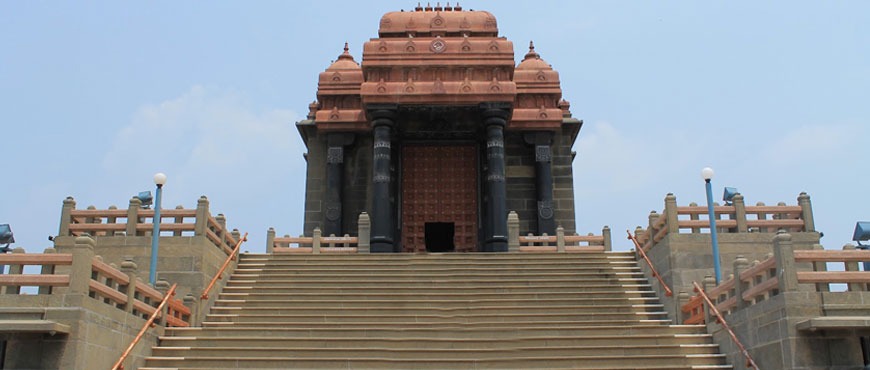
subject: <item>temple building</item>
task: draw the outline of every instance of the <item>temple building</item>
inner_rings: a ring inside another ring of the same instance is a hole
[[[371,215],[371,252],[418,252],[507,251],[507,211],[517,211],[521,232],[553,235],[560,224],[569,234],[576,230],[572,174],[573,146],[583,122],[572,117],[567,100],[563,100],[558,72],[542,59],[531,42],[523,60],[515,66],[514,44],[499,34],[495,17],[487,11],[465,11],[461,7],[419,6],[412,11],[388,12],[381,18],[378,35],[364,44],[360,64],[353,58],[347,44],[338,59],[319,75],[317,101],[311,104],[308,118],[296,124],[308,150],[304,230],[309,236],[316,227],[325,235],[356,234],[358,217],[363,211]]]

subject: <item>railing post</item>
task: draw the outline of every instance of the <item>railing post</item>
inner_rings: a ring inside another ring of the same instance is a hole
[[[668,193],[665,198],[665,214],[667,218],[667,226],[669,234],[678,234],[679,232],[678,212],[677,205],[677,201],[675,195],[672,193]]]
[[[519,221],[518,214],[514,211],[510,211],[507,218],[508,236],[508,252],[519,252],[520,243],[519,242]]]
[[[757,219],[760,220],[767,220],[768,213],[760,212],[757,215]],[[760,232],[766,232],[769,230],[765,227],[759,227],[758,230]],[[757,201],[756,206],[761,207],[765,206],[765,202],[758,202]]]
[[[117,222],[117,218],[114,216],[107,216],[107,224],[114,224]],[[118,207],[114,205],[110,205],[108,208],[109,211],[113,211],[118,209]]]
[[[638,226],[636,226],[634,234],[636,239],[639,241],[646,236],[644,235],[645,231],[642,227]],[[643,244],[639,242],[638,245],[639,243],[642,247]]]
[[[70,234],[69,227],[72,221],[71,215],[71,211],[75,209],[76,203],[73,197],[69,196],[64,199],[62,207],[61,218],[58,235],[61,236],[67,236]]]
[[[8,270],[8,275],[19,275],[23,273],[23,265],[19,264],[10,264]],[[5,294],[11,294],[16,295],[20,294],[20,286],[7,286]],[[25,252],[24,248],[20,247],[17,247],[12,250],[11,254],[24,254]]]
[[[314,254],[318,254],[320,253],[322,232],[321,232],[320,228],[316,228],[313,230],[312,247],[312,253]]]
[[[370,253],[371,233],[371,221],[369,216],[366,212],[362,212],[358,218],[358,253]]]
[[[814,222],[811,202],[810,197],[806,192],[801,192],[797,198],[799,206],[801,207],[801,216],[804,221],[804,232],[815,232]]]
[[[717,202],[713,202],[714,212],[714,219],[717,221],[721,220],[721,213],[717,213],[715,210],[715,208],[720,206],[721,205]],[[719,223],[717,223],[717,226],[716,231],[720,233],[722,233],[722,229]]]
[[[184,222],[184,217],[178,216],[177,215],[174,219],[175,224],[183,224]],[[182,236],[182,230],[175,230],[173,233],[174,236]],[[174,210],[182,210],[184,209],[183,205],[177,205]]]
[[[746,283],[739,277],[741,273],[749,267],[749,261],[744,256],[738,255],[733,262],[734,288],[736,299],[736,304],[735,311],[749,306],[749,303],[743,299],[743,293],[748,287]]]
[[[121,263],[120,270],[126,274],[129,279],[129,283],[126,288],[127,300],[125,308],[126,312],[130,313],[134,312],[135,295],[137,283],[137,276],[138,266],[131,260],[126,260]]]
[[[787,214],[783,213],[776,213],[771,216],[775,220],[780,220],[785,219],[787,218]],[[778,202],[776,207],[785,207],[787,204],[784,202]],[[784,230],[782,229],[788,230],[784,228],[780,228],[777,230]]]
[[[126,236],[137,236],[137,226],[139,222],[138,214],[141,207],[141,202],[138,198],[134,197],[130,199],[128,207],[127,213]]]
[[[161,293],[162,297],[165,297],[171,286],[168,281],[164,280],[158,280],[155,285],[155,288]],[[163,305],[160,311],[159,322],[158,320],[159,325],[166,327],[167,323],[168,309],[169,303],[167,300],[167,304]],[[161,302],[158,299],[157,303]],[[170,296],[170,300],[172,299]]]
[[[661,215],[654,210],[652,210],[649,215],[648,218],[649,225],[647,231],[648,229],[648,236],[647,240],[650,244],[651,248],[655,243],[655,235],[657,234],[657,230],[655,226],[658,220]]]
[[[685,289],[681,289],[677,295],[677,306],[675,311],[677,314],[677,320],[678,320],[677,324],[683,324],[687,318],[690,315],[682,311],[682,307],[689,303],[691,297],[689,293]]]
[[[201,196],[197,202],[194,236],[202,236],[206,235],[206,231],[208,227],[209,207],[209,202],[206,196]]]
[[[706,275],[703,281],[703,288],[705,294],[717,286],[716,282],[714,277],[710,275]],[[704,315],[705,323],[712,323],[711,318],[711,308],[706,302],[706,300],[703,301],[704,311]],[[717,302],[717,297],[709,297],[711,302],[715,305]]]
[[[737,226],[737,233],[743,233],[748,232],[747,219],[744,197],[740,193],[736,193],[732,199],[735,210],[735,214]]]
[[[94,254],[95,241],[91,237],[85,236],[76,237],[72,250],[72,264],[70,274],[70,279],[69,292],[75,294],[80,294],[89,295],[89,284],[91,279]]]
[[[826,262],[813,262],[813,271],[827,271],[827,266]],[[816,291],[821,292],[829,292],[830,288],[829,284],[825,283],[816,283]],[[824,250],[823,246],[819,244],[814,244],[811,250]]]
[[[786,292],[797,290],[797,277],[795,269],[795,264],[794,253],[791,235],[784,231],[779,231],[774,238],[774,254],[779,282],[779,292]]]
[[[866,291],[866,285],[861,283],[849,283],[848,286],[848,291]],[[845,271],[859,271],[859,262],[845,262]],[[850,251],[856,249],[854,245],[850,244],[845,244],[842,249],[845,251]]]
[[[217,234],[220,241],[221,246],[226,244],[227,229],[226,225],[227,221],[225,216],[221,213],[216,216],[215,219],[220,226],[220,230],[218,230]],[[230,248],[234,248],[234,245],[231,245]]]
[[[693,213],[689,215],[690,220],[696,221],[700,220],[700,216],[696,213]],[[701,229],[700,227],[692,227],[691,229],[691,233],[700,233]],[[699,205],[695,202],[692,202],[688,204],[691,207],[696,207]]]
[[[556,244],[557,248],[557,252],[565,252],[565,241],[564,228],[560,225],[559,225],[556,230],[557,241]]]
[[[53,275],[55,272],[55,265],[51,264],[41,265],[41,275]],[[38,289],[38,294],[42,295],[47,294],[52,294],[52,287],[48,286],[40,286]],[[45,249],[43,253],[46,254],[52,254],[56,253],[56,249],[51,247]]]
[[[608,252],[612,251],[612,243],[611,230],[609,226],[605,225],[602,230],[603,243],[604,247],[604,251]]]
[[[268,254],[272,254],[274,250],[274,240],[276,236],[276,232],[274,228],[270,227],[267,231],[266,248],[266,253]]]
[[[197,299],[190,293],[189,293],[183,297],[183,303],[190,311],[189,323],[191,327],[199,327],[198,316],[198,306]]]

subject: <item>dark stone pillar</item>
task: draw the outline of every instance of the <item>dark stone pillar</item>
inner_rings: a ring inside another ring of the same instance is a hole
[[[326,185],[324,202],[325,206],[323,229],[323,234],[328,236],[333,234],[339,236],[344,234],[342,222],[343,216],[342,198],[343,188],[343,178],[344,168],[343,164],[344,154],[344,146],[352,144],[354,138],[353,134],[345,133],[332,133],[328,135],[327,145]]]
[[[483,249],[484,252],[500,252],[507,251],[507,221],[506,198],[505,165],[504,136],[504,129],[510,114],[510,105],[505,103],[481,103],[482,116],[486,130],[486,142],[487,168],[485,181],[487,190],[488,198],[487,208],[485,217],[487,226]]]
[[[555,235],[556,227],[554,216],[553,191],[552,160],[551,146],[553,133],[547,132],[537,132],[524,135],[525,142],[534,146],[535,152],[537,206],[538,235],[545,233],[549,235]]]
[[[373,193],[371,223],[371,253],[390,253],[396,251],[393,234],[395,222],[394,209],[391,199],[391,148],[392,132],[396,115],[396,109],[378,108],[368,110],[373,128],[373,174],[372,178],[373,184]]]

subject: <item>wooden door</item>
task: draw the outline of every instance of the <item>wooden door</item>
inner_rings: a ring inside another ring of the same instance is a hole
[[[453,250],[460,252],[476,251],[477,241],[478,188],[477,151],[475,145],[405,145],[402,151],[402,243],[404,252],[426,252],[426,224],[452,225],[453,237]],[[433,235],[429,235],[431,244]]]

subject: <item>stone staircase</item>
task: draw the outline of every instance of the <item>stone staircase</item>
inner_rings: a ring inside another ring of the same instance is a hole
[[[565,254],[495,253],[482,254],[244,255],[201,328],[169,328],[143,369],[472,369],[731,369],[702,326],[671,325],[630,252]]]

